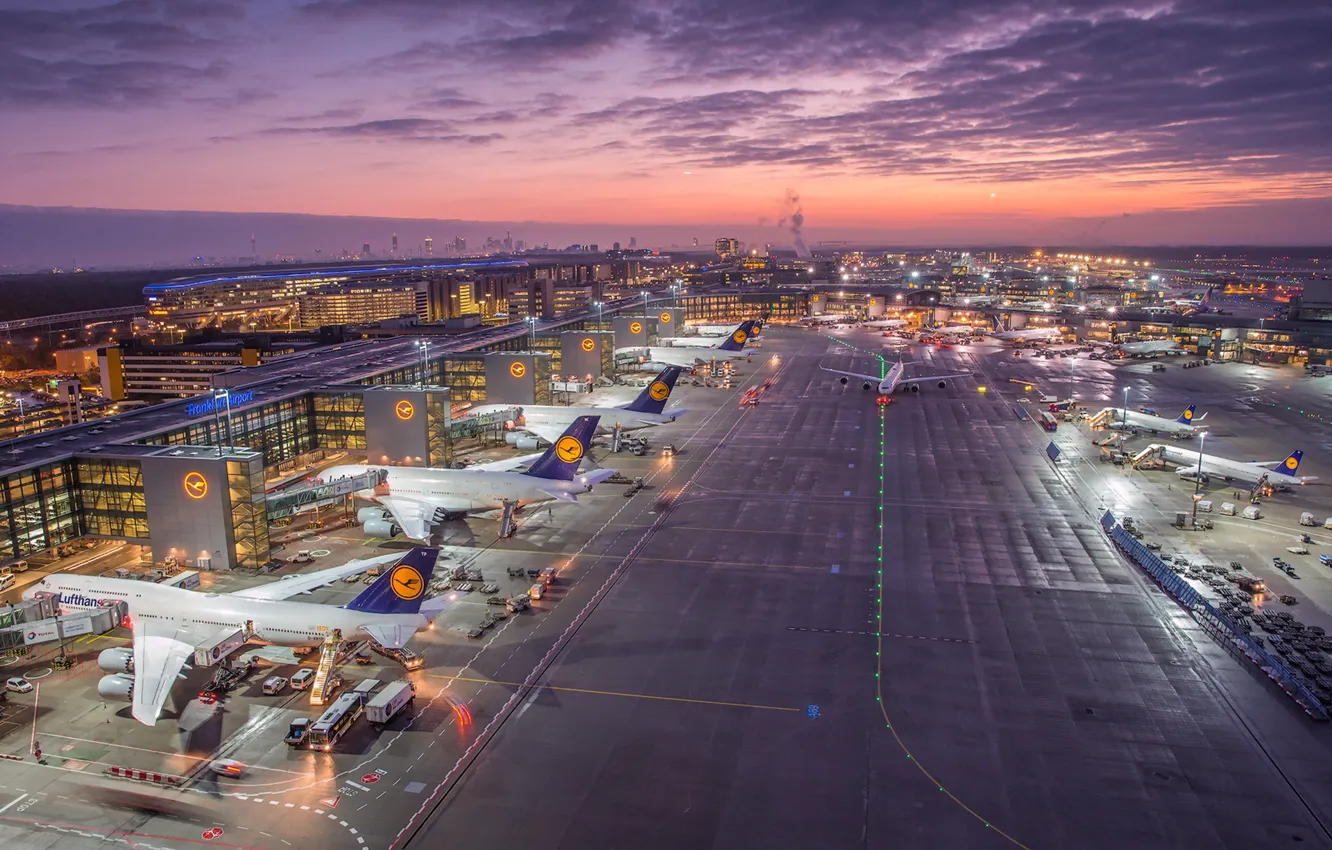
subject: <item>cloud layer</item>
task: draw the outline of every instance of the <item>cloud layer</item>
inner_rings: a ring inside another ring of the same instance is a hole
[[[126,0],[90,5],[29,2],[0,12],[0,108],[34,128],[0,142],[0,158],[25,157],[27,176],[0,192],[0,201],[475,217],[605,221],[605,205],[635,205],[634,217],[758,218],[784,186],[801,185],[812,218],[900,227],[902,211],[943,220],[951,214],[1099,215],[1332,195],[1332,6],[1308,2],[1231,0],[942,0],[935,2],[748,0],[310,0],[283,5],[246,0]],[[195,181],[154,185],[106,175],[109,166],[136,159]],[[386,168],[404,178],[388,184],[366,175]]]

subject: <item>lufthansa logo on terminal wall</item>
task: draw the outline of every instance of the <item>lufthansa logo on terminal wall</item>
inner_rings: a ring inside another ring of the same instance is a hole
[[[591,338],[584,338],[581,343],[582,350],[586,352],[592,352],[595,348],[595,341]]]
[[[421,573],[413,567],[406,565],[399,565],[393,569],[390,579],[390,587],[395,596],[402,600],[409,601],[417,599],[424,593],[425,585]]]
[[[659,317],[660,321],[664,323],[671,323],[673,319],[671,314],[667,312],[662,312]]]
[[[184,488],[187,495],[193,499],[201,499],[205,497],[208,491],[208,485],[206,480],[202,474],[198,472],[189,472],[184,479]]]
[[[642,333],[643,327],[640,322],[634,321],[629,326],[630,333],[636,335]]]
[[[666,399],[670,392],[670,388],[665,383],[660,381],[655,381],[649,388],[649,395],[653,400],[660,401]]]
[[[396,417],[404,421],[410,420],[414,415],[414,405],[409,401],[404,399],[397,402],[394,409]]]
[[[511,365],[509,369],[511,375],[515,378],[522,378],[526,373],[526,366],[521,362],[514,361]]]
[[[572,463],[581,459],[584,454],[584,448],[582,443],[576,438],[569,435],[565,435],[558,440],[555,446],[555,451],[558,458],[567,463]]]

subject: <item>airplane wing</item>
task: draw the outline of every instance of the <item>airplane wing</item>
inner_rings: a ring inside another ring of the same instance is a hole
[[[874,382],[876,385],[885,379],[880,376],[874,376],[842,370],[833,369],[829,369],[825,367],[819,367],[824,371],[840,375],[862,379]]]
[[[402,648],[417,631],[416,627],[395,623],[377,623],[368,625],[362,625],[361,629],[371,636],[377,643],[384,647],[394,649]]]
[[[617,472],[616,470],[603,468],[589,471],[585,473],[581,473],[577,476],[576,480],[590,487],[594,486],[614,476]]]
[[[379,502],[392,513],[395,521],[402,529],[405,536],[415,540],[424,540],[429,537],[431,520],[436,507],[424,501],[398,496],[379,497]]]
[[[950,379],[973,377],[973,373],[961,373],[959,374],[928,376],[912,376],[908,377],[904,376],[901,380],[901,383],[905,384],[917,382],[945,380]]]
[[[186,660],[193,656],[195,648],[206,636],[193,633],[190,629],[167,620],[147,619],[136,619],[133,626],[134,685],[132,695],[132,714],[135,719],[149,727],[155,724]]]
[[[560,438],[571,423],[565,423],[563,424],[527,425],[522,426],[522,429],[553,445]]]
[[[508,471],[533,462],[542,456],[545,452],[539,452],[512,458],[480,464],[471,465],[466,469],[481,471]]]
[[[363,572],[373,566],[386,564],[400,558],[402,553],[392,554],[350,562],[342,566],[299,575],[289,576],[268,584],[235,591],[230,594],[236,597],[277,601],[308,592],[341,579],[347,576]]]

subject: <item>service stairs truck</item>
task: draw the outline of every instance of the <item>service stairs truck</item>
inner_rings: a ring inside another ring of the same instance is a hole
[[[415,683],[404,679],[389,684],[372,697],[365,705],[365,714],[372,727],[379,730],[414,700],[415,694]]]

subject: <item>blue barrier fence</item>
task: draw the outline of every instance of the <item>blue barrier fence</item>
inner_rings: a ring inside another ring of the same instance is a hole
[[[1215,608],[1210,601],[1117,523],[1111,512],[1107,511],[1101,519],[1101,525],[1112,541],[1150,576],[1200,620],[1204,626],[1256,664],[1313,718],[1324,721],[1329,719],[1329,710],[1307,687],[1299,674],[1265,649],[1227,615]]]

